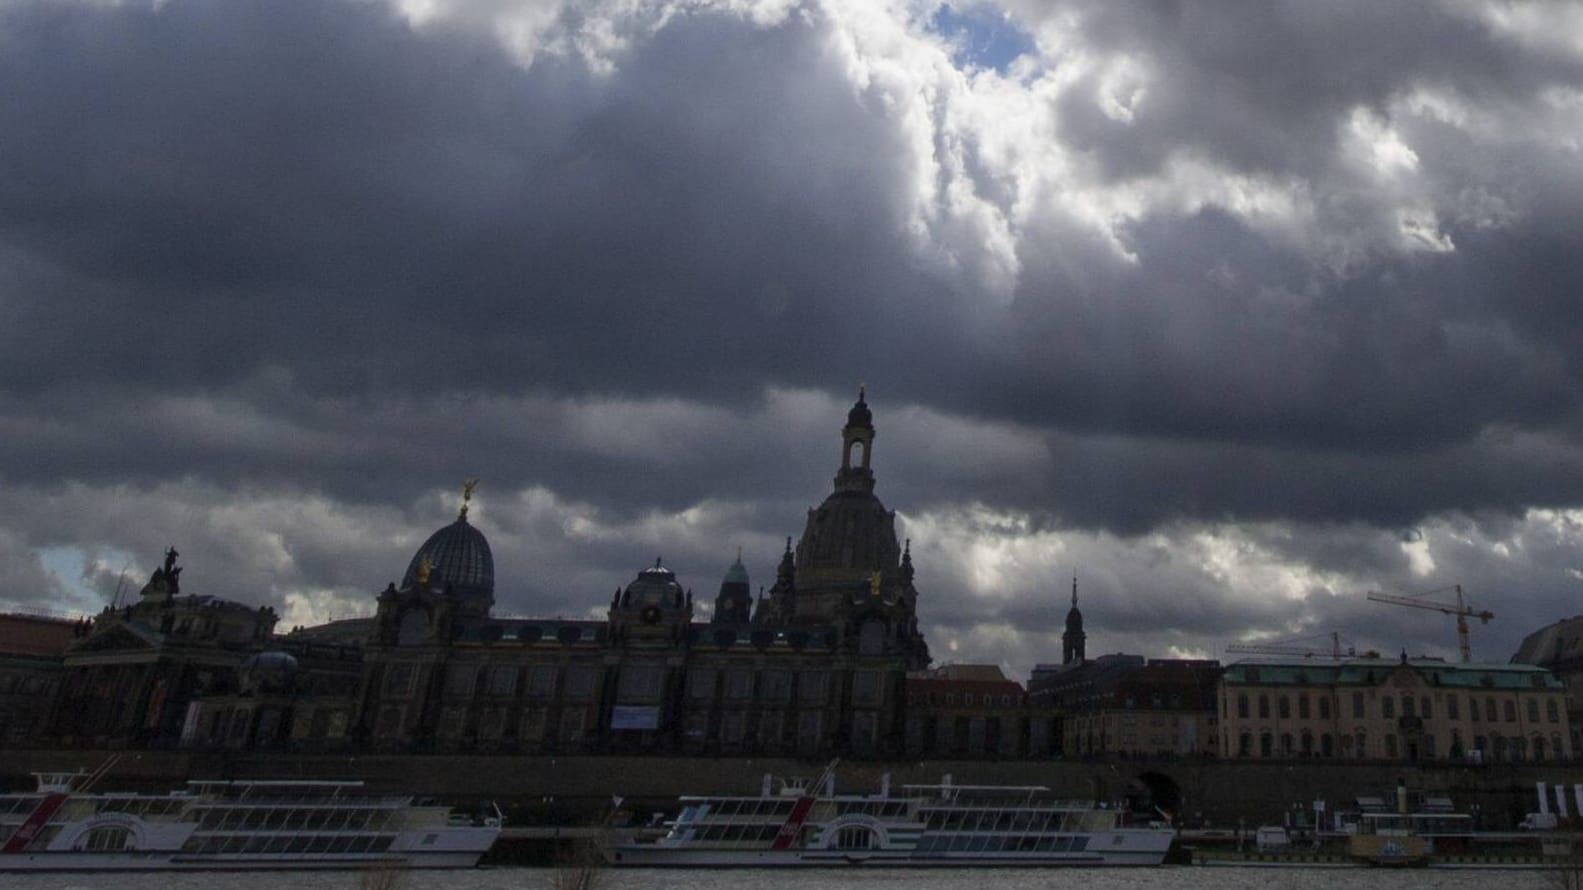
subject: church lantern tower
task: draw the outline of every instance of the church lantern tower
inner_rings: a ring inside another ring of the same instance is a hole
[[[1065,630],[1062,637],[1063,647],[1063,664],[1082,663],[1085,659],[1085,649],[1086,635],[1083,628],[1083,618],[1077,604],[1077,581],[1074,575],[1072,586],[1071,601],[1072,605],[1066,617]]]
[[[728,569],[723,579],[718,593],[712,618],[713,624],[746,624],[750,621],[753,602],[748,573],[743,565],[739,550],[736,560]]]

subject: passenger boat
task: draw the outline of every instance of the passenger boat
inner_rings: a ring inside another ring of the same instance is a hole
[[[36,773],[37,791],[0,795],[0,872],[200,869],[453,868],[474,866],[502,830],[498,809],[477,818],[455,816],[448,807],[417,803],[411,796],[364,794],[356,781],[259,780],[251,781],[210,780],[189,782],[186,789],[165,794],[104,793],[90,790],[95,773]]]
[[[1471,815],[1453,812],[1451,800],[1441,797],[1426,797],[1415,806],[1410,805],[1406,788],[1398,788],[1396,809],[1391,809],[1382,798],[1359,798],[1359,813],[1343,817],[1343,829],[1346,834],[1348,855],[1367,864],[1390,866],[1418,866],[1430,864],[1431,856],[1468,854],[1474,836],[1473,821]]]
[[[629,839],[610,846],[611,861],[624,866],[746,867],[859,865],[920,867],[945,866],[1158,865],[1169,850],[1175,830],[1161,823],[1130,825],[1123,810],[1055,799],[1044,786],[989,786],[952,784],[948,775],[939,785],[905,785],[899,795],[890,794],[888,776],[878,795],[835,794],[831,772],[811,786],[796,779],[782,781],[778,790],[768,775],[758,796],[682,797],[680,814],[660,837]]]

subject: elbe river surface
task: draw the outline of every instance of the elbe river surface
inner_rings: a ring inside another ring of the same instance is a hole
[[[1334,888],[1349,890],[1564,890],[1558,873],[1535,870],[1343,869],[1172,866],[1155,868],[1091,868],[928,870],[899,869],[725,870],[694,871],[633,869],[607,870],[598,875],[597,890],[832,890],[857,886],[870,890],[1196,890],[1316,890]],[[343,890],[370,890],[374,883],[353,872],[287,872],[261,873],[181,872],[146,874],[0,875],[0,888],[7,890]],[[554,890],[557,874],[552,868],[496,868],[458,871],[403,873],[382,890]]]

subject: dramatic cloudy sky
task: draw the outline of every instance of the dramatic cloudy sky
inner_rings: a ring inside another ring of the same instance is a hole
[[[135,590],[171,543],[183,552],[183,590],[276,605],[286,625],[364,613],[429,532],[454,518],[464,478],[481,477],[473,518],[493,542],[502,614],[588,616],[657,555],[707,602],[739,546],[756,585],[769,583],[783,542],[827,492],[840,455],[839,427],[861,381],[876,415],[878,491],[913,544],[923,626],[938,660],[1001,662],[1017,674],[1056,658],[1072,575],[1077,574],[1091,652],[1219,656],[1227,642],[1339,633],[1355,646],[1454,656],[1450,617],[1365,602],[1368,589],[1412,594],[1458,584],[1497,619],[1474,630],[1475,655],[1505,661],[1524,634],[1583,607],[1583,5],[1559,2],[1172,3],[878,0],[0,0],[0,608],[71,613],[102,608],[123,575]]]

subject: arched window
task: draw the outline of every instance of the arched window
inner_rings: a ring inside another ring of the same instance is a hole
[[[1258,700],[1259,719],[1268,719],[1270,716],[1270,705],[1268,695],[1261,693]]]
[[[1361,759],[1368,757],[1367,738],[1366,733],[1359,729],[1355,734],[1355,742],[1356,756]]]
[[[1320,719],[1327,720],[1331,718],[1330,710],[1329,697],[1321,695],[1318,699],[1318,714]]]
[[[1283,733],[1281,736],[1281,755],[1284,757],[1290,757],[1294,752],[1294,741],[1293,736],[1289,733]]]
[[[1539,708],[1537,699],[1529,698],[1526,703],[1527,720],[1531,723],[1535,723],[1539,722]]]
[[[1546,715],[1549,723],[1559,723],[1559,709],[1557,700],[1553,697],[1546,700]]]
[[[1289,719],[1291,716],[1290,702],[1287,696],[1283,695],[1278,698],[1278,713],[1280,719]]]
[[[1446,696],[1447,714],[1448,718],[1454,720],[1459,719],[1459,703],[1457,695],[1449,692]]]
[[[1323,758],[1332,758],[1335,754],[1333,736],[1328,732],[1321,735],[1320,753]]]
[[[1251,757],[1253,753],[1253,738],[1250,732],[1242,732],[1239,737],[1238,757]]]
[[[1302,730],[1300,737],[1300,753],[1305,757],[1312,757],[1314,754],[1314,740],[1310,731],[1306,728]]]
[[[1535,734],[1532,740],[1533,759],[1537,761],[1544,761],[1546,758],[1546,743],[1542,736]]]
[[[1420,702],[1420,715],[1425,719],[1429,719],[1433,717],[1431,699],[1426,695],[1421,697]]]
[[[1249,700],[1246,693],[1239,693],[1237,700],[1237,715],[1239,718],[1246,719],[1249,717]]]
[[[1382,697],[1380,702],[1381,710],[1381,717],[1388,719],[1395,719],[1395,701],[1394,697],[1388,695]]]
[[[1273,744],[1274,744],[1273,736],[1267,731],[1260,734],[1260,756],[1267,758],[1274,756]]]
[[[1402,712],[1404,717],[1414,717],[1416,712],[1415,698],[1410,694],[1405,694],[1402,699]]]
[[[1420,759],[1430,760],[1434,759],[1436,755],[1435,746],[1435,740],[1432,734],[1426,733],[1422,735],[1420,745]]]
[[[1485,715],[1487,722],[1496,722],[1498,718],[1497,713],[1497,706],[1493,696],[1487,696],[1485,704]]]
[[[1507,699],[1504,703],[1504,715],[1507,722],[1513,723],[1517,722],[1517,711],[1516,704],[1512,699]]]
[[[1298,696],[1298,715],[1300,719],[1309,719],[1311,715],[1309,698],[1306,693]]]
[[[1384,736],[1385,750],[1385,756],[1389,759],[1394,759],[1398,757],[1398,748],[1396,735],[1392,733],[1388,733]]]

